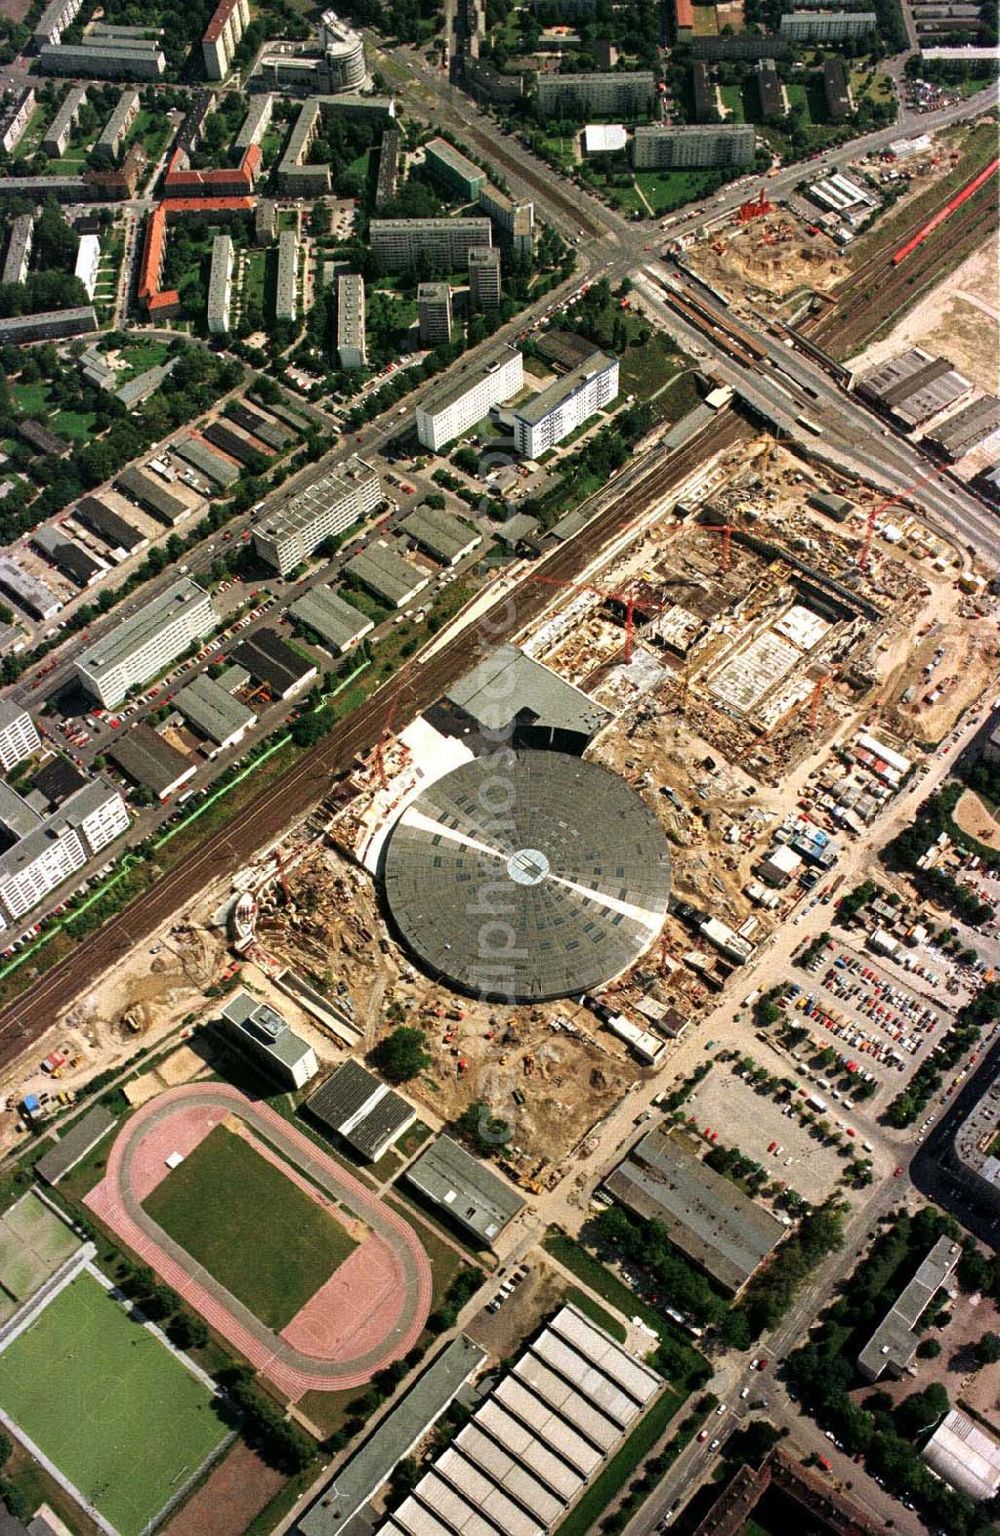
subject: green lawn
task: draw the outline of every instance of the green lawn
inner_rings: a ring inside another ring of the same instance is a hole
[[[32,414],[46,409],[48,405],[48,385],[46,380],[38,380],[30,383],[17,383],[12,386],[10,392],[13,402],[22,412]]]
[[[738,84],[720,86],[720,94],[728,115],[726,121],[732,123],[743,123],[746,118],[742,87]]]
[[[564,1300],[573,1305],[618,1342],[624,1343],[627,1337],[626,1326],[594,1300],[589,1294],[575,1287],[569,1287],[565,1293]]]
[[[147,1329],[137,1324],[93,1276],[84,1272],[54,1298],[35,1320],[0,1356],[0,1403],[17,1425],[123,1536],[138,1536],[184,1483],[195,1474],[228,1433],[208,1389]]]
[[[91,438],[96,421],[95,412],[78,412],[61,409],[58,410],[50,423],[51,428],[59,435],[78,443],[88,442]]]
[[[675,343],[664,333],[654,332],[642,346],[630,346],[622,357],[620,365],[620,387],[622,395],[635,394],[640,400],[645,400],[658,391],[686,360],[679,353]]]
[[[662,172],[638,172],[635,178],[636,185],[653,211],[653,215],[658,217],[702,196],[708,187],[714,185],[714,171],[679,170]]]
[[[248,1141],[225,1126],[217,1126],[144,1202],[145,1212],[268,1327],[280,1332],[355,1248],[356,1243],[328,1212],[254,1149]]]

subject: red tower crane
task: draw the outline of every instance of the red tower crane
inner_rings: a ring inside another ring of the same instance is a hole
[[[815,733],[823,697],[827,689],[833,681],[833,674],[825,673],[817,681],[813,690],[810,701],[808,719],[808,727],[810,734]]]
[[[539,573],[530,575],[528,579],[552,586],[571,589],[582,592],[591,592],[606,602],[615,602],[625,605],[625,662],[631,662],[634,633],[636,600],[633,592],[609,591],[590,583],[579,583],[546,576]]]
[[[858,559],[858,567],[862,572],[867,573],[869,565],[876,520],[881,512],[900,502],[914,491],[934,480],[948,469],[949,465],[945,464],[936,467],[923,475],[902,490],[872,506],[867,517],[865,531]]]
[[[387,785],[384,757],[384,749],[392,734],[392,727],[399,701],[398,691],[392,698],[381,735],[376,743],[373,760],[380,788],[385,789]]]
[[[767,198],[766,189],[761,186],[756,200],[749,199],[740,206],[737,213],[737,222],[744,225],[756,218],[765,216],[773,211],[773,207]]]

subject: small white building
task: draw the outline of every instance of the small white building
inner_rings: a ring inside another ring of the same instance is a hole
[[[802,864],[802,857],[787,844],[778,844],[767,854],[758,867],[760,878],[770,885],[776,887],[784,887],[799,871]]]

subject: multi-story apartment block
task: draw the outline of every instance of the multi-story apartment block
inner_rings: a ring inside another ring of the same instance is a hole
[[[446,140],[442,138],[434,138],[425,145],[425,162],[428,171],[435,180],[447,190],[457,194],[469,202],[475,201],[487,180],[486,173]]]
[[[355,523],[369,516],[382,504],[383,494],[380,480],[375,468],[353,455],[349,460],[320,476],[306,488],[297,492],[255,527],[253,538],[255,551],[262,560],[282,575],[286,575],[307,559],[325,539],[343,533]]]
[[[40,748],[41,744],[39,735],[28,711],[10,701],[0,701],[0,763],[4,772],[8,772],[15,766]]]
[[[93,644],[74,661],[80,685],[106,708],[114,708],[125,698],[130,688],[141,685],[180,657],[190,644],[212,634],[218,622],[209,594],[193,580],[182,578],[146,604],[140,611],[111,630],[108,635]]]
[[[450,342],[452,335],[452,299],[449,284],[445,282],[426,282],[418,285],[417,294],[418,325],[420,345],[426,347],[433,347]]]
[[[271,122],[275,99],[273,93],[267,92],[261,95],[251,97],[246,117],[232,147],[233,156],[238,161],[242,160],[245,153],[250,147],[259,145]]]
[[[375,212],[381,212],[394,198],[396,193],[401,136],[399,130],[394,128],[386,128],[382,136],[379,152],[375,198]]]
[[[837,57],[825,61],[823,67],[823,83],[827,114],[831,122],[842,122],[853,113],[853,106],[847,70],[842,60]]]
[[[11,153],[17,146],[24,134],[35,108],[36,100],[33,88],[27,88],[5,99],[0,112],[0,147],[6,153]]]
[[[530,400],[514,409],[514,433],[516,450],[526,458],[536,459],[575,430],[618,395],[619,359],[596,350],[586,361],[557,380]]]
[[[377,265],[382,272],[397,272],[415,268],[423,259],[440,271],[453,271],[466,267],[469,249],[492,245],[490,221],[485,218],[419,218],[415,219],[371,219],[369,227],[370,245]]]
[[[231,237],[225,233],[214,237],[207,304],[207,321],[209,332],[215,335],[225,334],[229,331],[232,293],[232,282],[234,262],[234,249]]]
[[[631,154],[636,170],[721,166],[741,166],[753,163],[755,148],[755,133],[751,124],[691,125],[675,127],[655,125],[636,127]]]
[[[477,247],[469,251],[468,267],[471,308],[475,311],[489,312],[499,307],[501,296],[501,268],[500,251],[494,247]]]
[[[36,51],[46,44],[58,44],[62,34],[73,22],[82,7],[82,0],[51,0],[50,4],[45,8],[32,34],[32,38]]]
[[[44,73],[95,79],[127,79],[156,80],[164,74],[166,67],[165,55],[156,39],[145,39],[106,41],[86,37],[76,44],[46,44],[40,49],[36,67]]]
[[[277,321],[295,321],[297,313],[297,287],[298,241],[296,233],[290,229],[280,232],[278,240],[278,264],[276,284],[275,313]]]
[[[93,332],[98,329],[97,314],[92,304],[42,312],[33,315],[13,316],[0,320],[0,344],[7,342],[14,343],[39,340],[51,340]]]
[[[479,191],[478,200],[479,206],[495,226],[500,244],[514,253],[518,258],[530,261],[533,253],[534,207],[532,202],[515,202],[488,181]]]
[[[85,86],[73,86],[69,90],[41,141],[41,148],[44,154],[52,158],[61,157],[65,151],[82,107],[88,99]]]
[[[358,90],[364,85],[367,76],[363,36],[348,24],[340,20],[333,10],[327,10],[321,17],[319,35],[326,72],[325,90],[333,93]]]
[[[4,784],[0,810],[0,823],[16,840],[0,857],[0,926],[6,927],[20,922],[51,892],[129,829],[129,813],[118,790],[107,780],[99,777],[76,791],[48,816],[41,816]]]
[[[339,364],[342,369],[355,370],[367,366],[365,293],[363,277],[359,274],[350,273],[339,276],[337,287],[337,347]]]
[[[118,102],[97,141],[95,147],[108,149],[116,161],[119,159],[128,133],[138,116],[141,104],[139,94],[134,88],[126,88],[121,94]]]
[[[877,29],[877,15],[873,12],[852,12],[807,10],[787,12],[780,17],[779,36],[795,44],[858,44],[875,36]]]
[[[203,62],[207,78],[211,80],[223,80],[228,73],[233,57],[250,19],[248,0],[220,0],[210,19],[202,39]]]
[[[13,283],[23,283],[27,275],[29,262],[33,241],[34,218],[32,214],[15,215],[11,222],[9,242],[0,279],[4,284]]]
[[[321,108],[318,100],[311,100],[303,105],[296,120],[282,159],[278,167],[278,186],[281,193],[298,197],[319,196],[329,192],[331,187],[330,167],[324,163],[306,164],[306,156],[319,130],[321,122]]]
[[[539,115],[582,120],[595,116],[609,115],[632,118],[649,114],[654,106],[656,83],[653,71],[627,71],[623,72],[596,72],[567,75],[542,75],[538,77],[536,104]]]
[[[521,353],[507,347],[493,357],[460,370],[456,377],[443,384],[416,408],[417,438],[424,447],[437,451],[486,417],[491,407],[513,396],[523,386],[523,361]]]

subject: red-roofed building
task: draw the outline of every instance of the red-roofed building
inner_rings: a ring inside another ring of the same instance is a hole
[[[208,24],[202,40],[204,66],[207,77],[212,80],[224,80],[227,74],[236,49],[250,20],[248,0],[220,0]]]
[[[692,0],[674,0],[675,34],[678,39],[689,37],[693,34],[694,18]]]
[[[202,196],[211,198],[252,194],[261,166],[261,151],[259,145],[251,145],[246,151],[239,167],[214,170],[196,171],[187,168],[187,157],[181,149],[175,150],[169,161],[163,186],[168,193],[190,198]]]
[[[168,224],[182,218],[208,219],[217,222],[225,218],[234,218],[251,214],[254,209],[254,200],[249,197],[198,197],[167,199],[159,204],[150,215],[146,228],[138,276],[137,295],[149,315],[163,318],[180,313],[180,296],[176,290],[161,290]]]

